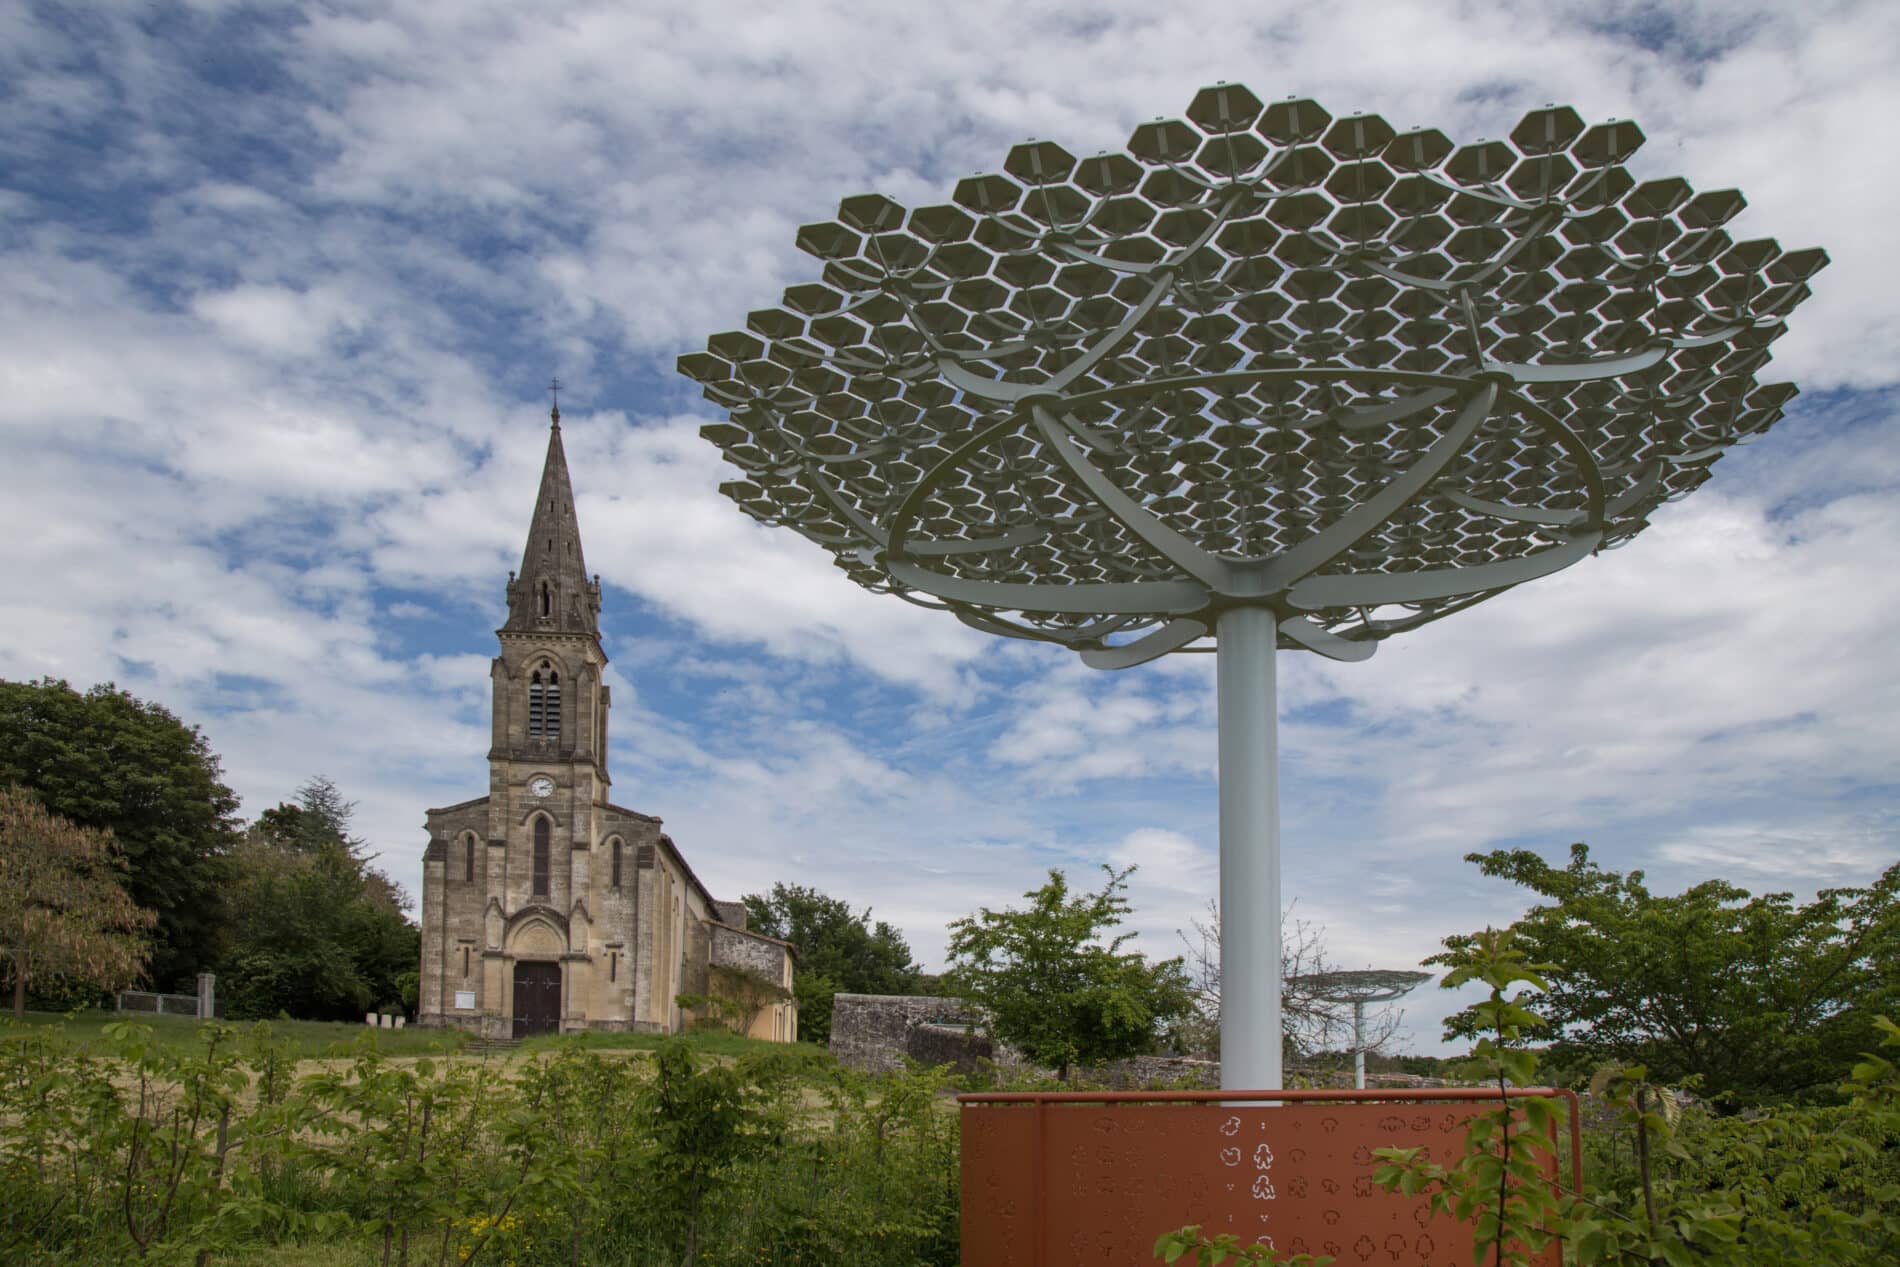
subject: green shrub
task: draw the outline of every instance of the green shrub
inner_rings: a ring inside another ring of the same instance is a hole
[[[1554,1190],[1544,1170],[1556,1140],[1553,1103],[1540,1097],[1503,1102],[1505,1090],[1534,1084],[1540,1057],[1526,1042],[1545,1023],[1532,1004],[1545,987],[1544,968],[1530,964],[1509,931],[1479,933],[1456,948],[1446,986],[1477,980],[1492,987],[1488,998],[1463,1013],[1483,1036],[1472,1054],[1500,1091],[1500,1108],[1474,1118],[1464,1154],[1446,1164],[1429,1162],[1421,1149],[1376,1149],[1375,1184],[1428,1198],[1434,1211],[1476,1225],[1479,1264],[1527,1265],[1555,1242],[1573,1267],[1772,1267],[1799,1263],[1846,1267],[1882,1267],[1900,1260],[1900,1074],[1887,1056],[1870,1054],[1850,1072],[1845,1110],[1786,1106],[1748,1117],[1714,1118],[1702,1111],[1678,1112],[1678,1096],[1649,1082],[1642,1066],[1608,1065],[1592,1083],[1592,1153],[1604,1174],[1585,1169],[1586,1195]],[[1254,1264],[1312,1262],[1187,1227],[1160,1237],[1154,1253],[1167,1262]],[[1900,1051],[1900,1027],[1882,1016],[1873,1021],[1884,1049]]]
[[[1900,1177],[1895,1174],[1893,1144],[1900,1135],[1900,1081],[1890,1060],[1870,1053],[1842,1089],[1850,1099],[1846,1111],[1795,1107],[1767,1111],[1754,1118],[1681,1118],[1672,1093],[1649,1082],[1643,1066],[1608,1065],[1591,1086],[1610,1113],[1609,1128],[1630,1140],[1630,1169],[1595,1181],[1587,1198],[1551,1191],[1534,1154],[1552,1148],[1543,1133],[1551,1106],[1535,1099],[1488,1114],[1471,1130],[1468,1153],[1447,1167],[1423,1161],[1417,1149],[1382,1149],[1375,1181],[1389,1188],[1429,1193],[1435,1209],[1477,1221],[1479,1239],[1500,1264],[1519,1262],[1554,1239],[1579,1267],[1644,1267],[1695,1263],[1708,1267],[1767,1267],[1787,1263],[1826,1263],[1834,1267],[1873,1267],[1900,1259]],[[1532,1084],[1539,1055],[1523,1046],[1527,1031],[1543,1024],[1531,1003],[1545,981],[1507,933],[1486,932],[1461,948],[1445,984],[1479,979],[1492,987],[1490,998],[1469,1011],[1487,1034],[1473,1054],[1488,1065],[1499,1088]],[[1900,1048],[1900,1027],[1877,1017],[1883,1047]]]
[[[796,1046],[663,1039],[650,1055],[565,1040],[512,1062],[393,1055],[366,1029],[340,1063],[300,1074],[297,1046],[264,1023],[243,1031],[213,1024],[194,1028],[192,1045],[144,1025],[112,1024],[77,1041],[57,1024],[0,1029],[0,1247],[0,1262],[11,1264],[228,1263],[367,1261],[392,1265],[624,1263],[732,1267],[848,1261],[927,1267],[957,1262],[957,1121],[938,1070],[869,1077],[844,1072],[824,1053]],[[737,1049],[735,1061],[708,1048]]]

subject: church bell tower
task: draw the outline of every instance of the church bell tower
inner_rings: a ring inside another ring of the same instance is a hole
[[[599,636],[600,584],[586,570],[557,407],[553,408],[544,468],[519,571],[511,574],[507,588],[508,617],[497,633],[501,647],[492,669],[491,795],[497,802],[521,805],[567,803],[565,818],[584,819],[586,807],[603,802],[610,781],[607,769],[607,719],[610,697],[601,675],[607,661]]]

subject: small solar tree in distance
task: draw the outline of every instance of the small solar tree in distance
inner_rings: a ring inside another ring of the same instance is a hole
[[[1633,539],[1660,505],[1692,493],[1726,449],[1764,434],[1796,390],[1757,378],[1825,252],[1733,238],[1724,227],[1745,205],[1734,189],[1698,193],[1679,178],[1636,180],[1624,166],[1644,136],[1627,120],[1588,125],[1567,105],[1533,110],[1503,139],[1456,143],[1436,129],[1397,130],[1376,114],[1335,117],[1311,99],[1264,104],[1243,85],[1201,89],[1185,115],[1138,126],[1124,151],[1079,159],[1049,140],[1016,145],[999,171],[959,181],[951,202],[909,209],[876,193],[845,198],[835,218],[801,227],[797,245],[823,263],[815,277],[678,362],[727,417],[701,429],[740,474],[721,489],[757,520],[791,528],[824,547],[855,581],[990,632],[1070,647],[1096,668],[1126,668],[1171,652],[1218,651],[1224,1088],[1280,1087],[1279,878],[1275,648],[1359,661],[1381,642]]]

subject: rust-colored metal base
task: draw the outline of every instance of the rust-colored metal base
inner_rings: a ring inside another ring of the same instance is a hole
[[[1472,1225],[1430,1213],[1426,1197],[1389,1193],[1371,1183],[1375,1147],[1424,1147],[1433,1160],[1446,1161],[1461,1152],[1469,1119],[1495,1106],[1497,1091],[1475,1089],[1233,1092],[985,1094],[961,1096],[962,1260],[965,1267],[1066,1267],[1083,1264],[1126,1266],[1154,1262],[1152,1247],[1159,1234],[1196,1223],[1209,1235],[1232,1232],[1246,1242],[1268,1242],[1282,1251],[1333,1255],[1345,1267],[1354,1264],[1401,1264],[1405,1267],[1470,1267],[1473,1247]],[[1581,1173],[1575,1094],[1557,1090],[1514,1089],[1510,1095],[1563,1098],[1569,1103],[1571,1176]],[[1554,1246],[1538,1260],[1557,1267],[1560,1251]],[[1554,1149],[1546,1167],[1553,1185],[1559,1181]]]

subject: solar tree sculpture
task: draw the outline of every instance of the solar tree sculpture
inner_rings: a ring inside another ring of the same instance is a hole
[[[877,193],[845,198],[835,219],[802,227],[797,245],[824,262],[818,276],[678,363],[729,416],[702,429],[742,476],[721,489],[751,515],[820,543],[860,585],[950,613],[979,630],[1074,648],[1090,666],[1122,669],[1178,650],[1218,652],[1223,1088],[1280,1087],[1276,647],[1363,660],[1386,638],[1431,623],[1635,537],[1660,505],[1694,491],[1726,448],[1764,433],[1796,390],[1755,378],[1825,253],[1733,239],[1721,226],[1745,205],[1735,190],[1695,193],[1682,179],[1635,180],[1623,166],[1643,137],[1629,121],[1587,125],[1567,106],[1534,110],[1504,139],[1457,145],[1436,129],[1399,132],[1375,114],[1335,118],[1310,99],[1264,104],[1242,85],[1202,89],[1185,117],[1138,126],[1125,151],[1079,159],[1047,140],[1012,148],[1001,172],[963,179],[950,203],[909,209]]]
[[[1359,1090],[1366,1087],[1365,1040],[1365,1008],[1368,1003],[1388,1002],[1398,999],[1429,978],[1430,974],[1412,971],[1367,969],[1334,971],[1310,975],[1301,981],[1302,988],[1314,998],[1322,1001],[1351,1004],[1353,1023],[1354,1085]]]

